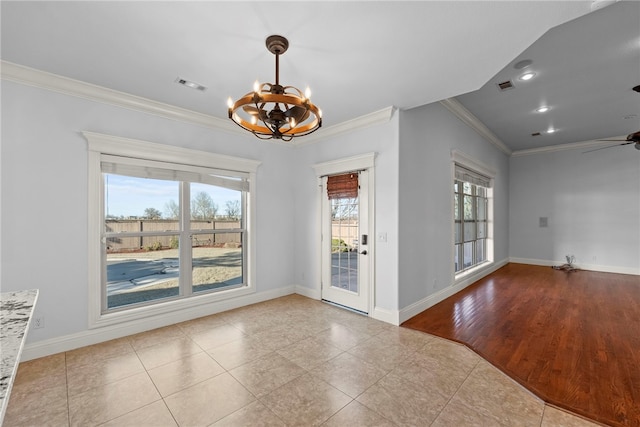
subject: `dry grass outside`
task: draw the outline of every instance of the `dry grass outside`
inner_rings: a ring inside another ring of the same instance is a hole
[[[242,283],[242,249],[234,248],[194,247],[193,252],[193,266],[192,275],[193,291],[196,292],[239,285]],[[179,294],[177,277],[165,280],[159,275],[157,283],[141,287],[128,289],[108,296],[108,304],[110,308],[170,297],[174,297]],[[141,260],[153,261],[179,259],[178,249],[168,249],[164,250],[140,252],[136,253],[116,253],[108,255],[108,261]]]

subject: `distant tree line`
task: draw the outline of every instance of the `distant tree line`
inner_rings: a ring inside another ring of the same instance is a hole
[[[220,218],[218,214],[219,208],[208,193],[204,192],[199,192],[193,198],[190,205],[191,219],[196,220],[210,220]],[[169,219],[178,220],[180,213],[179,206],[175,200],[169,200],[164,207],[164,213],[154,207],[145,208],[143,215],[138,218],[142,219]],[[224,218],[235,220],[240,219],[241,213],[240,201],[236,200],[226,201]],[[113,215],[108,215],[106,219],[129,219],[122,216],[118,217]]]

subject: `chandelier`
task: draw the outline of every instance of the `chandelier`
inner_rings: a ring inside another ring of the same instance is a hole
[[[298,89],[292,86],[281,86],[279,80],[279,56],[285,53],[288,48],[288,39],[278,35],[271,35],[266,40],[266,48],[275,55],[275,84],[255,82],[253,90],[234,102],[230,97],[227,102],[229,118],[241,127],[261,139],[279,139],[285,141],[290,141],[295,137],[307,135],[317,130],[322,124],[321,110],[310,101],[310,91],[308,87],[304,94]]]

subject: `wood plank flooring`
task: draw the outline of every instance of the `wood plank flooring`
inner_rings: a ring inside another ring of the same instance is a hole
[[[463,343],[548,403],[605,424],[615,426],[640,426],[640,276],[585,271],[567,272],[545,267],[520,264],[508,264],[497,271],[404,323],[403,326]]]

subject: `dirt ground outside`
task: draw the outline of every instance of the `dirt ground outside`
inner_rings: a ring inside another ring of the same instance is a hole
[[[107,275],[108,279],[107,292],[108,306],[111,308],[153,300],[178,296],[179,292],[178,283],[179,254],[177,249],[162,250],[131,253],[111,253],[107,255]],[[194,293],[214,289],[239,286],[243,284],[242,269],[242,248],[193,247],[193,260],[192,281]],[[122,276],[121,280],[117,279]]]

